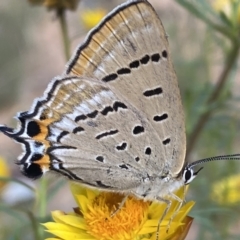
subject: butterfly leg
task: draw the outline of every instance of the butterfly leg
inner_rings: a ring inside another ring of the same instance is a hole
[[[175,210],[171,217],[168,224],[166,232],[167,231],[168,233],[171,224],[173,220],[178,213],[182,206],[185,201],[185,187],[184,190],[184,199],[179,198],[179,197],[174,194],[171,194],[171,198],[172,198],[179,202],[179,204],[176,210],[176,212]]]
[[[124,196],[124,197],[120,203],[116,210],[115,210],[111,213],[110,217],[113,217],[120,209],[121,211],[121,209],[125,203],[129,195],[128,195]]]
[[[188,186],[184,185],[184,191],[183,195],[184,193],[183,198],[183,202],[186,203],[186,197],[185,199],[187,187]]]
[[[160,225],[162,221],[166,215],[168,211],[171,206],[172,203],[171,200],[165,199],[159,197],[156,199],[160,202],[163,202],[167,204],[167,205],[161,217],[158,222],[157,230],[156,235],[156,240],[159,240],[159,237]]]

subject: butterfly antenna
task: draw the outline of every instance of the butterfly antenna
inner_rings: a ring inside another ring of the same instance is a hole
[[[230,155],[226,155],[220,156],[211,157],[199,160],[196,161],[189,164],[188,165],[189,168],[191,168],[197,165],[204,163],[213,161],[226,160],[240,160],[240,154],[234,154]]]

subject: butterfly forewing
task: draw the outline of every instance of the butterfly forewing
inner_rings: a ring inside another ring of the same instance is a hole
[[[164,28],[155,11],[149,3],[145,1],[133,1],[124,4],[115,10],[102,21],[89,35],[83,45],[79,47],[68,67],[66,71],[67,74],[91,77],[107,84],[117,96],[134,108],[138,111],[139,118],[144,122],[150,121],[151,127],[145,131],[145,141],[141,143],[137,140],[141,148],[151,147],[151,161],[157,162],[161,170],[163,164],[167,164],[171,165],[171,170],[173,174],[179,173],[184,163],[185,151],[186,145],[184,119],[183,112],[176,75],[171,60],[169,52],[169,46]],[[156,132],[158,135],[158,143],[153,143],[152,137]]]

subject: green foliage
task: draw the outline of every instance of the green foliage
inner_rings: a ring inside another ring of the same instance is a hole
[[[204,157],[234,153],[239,152],[239,134],[240,126],[239,121],[240,117],[239,108],[239,95],[233,94],[234,90],[234,86],[238,86],[239,81],[237,63],[239,53],[240,43],[239,38],[240,34],[239,27],[233,19],[226,15],[223,11],[219,12],[214,11],[209,1],[199,0],[201,1],[175,0],[182,6],[193,16],[199,18],[199,22],[189,22],[188,33],[189,38],[184,44],[190,45],[192,40],[197,38],[201,49],[195,57],[189,61],[184,61],[182,57],[184,53],[178,51],[176,62],[176,66],[182,92],[183,99],[186,112],[186,124],[188,139],[188,153],[187,158],[191,161]],[[219,206],[216,199],[211,198],[214,182],[228,176],[238,173],[240,169],[239,162],[219,162],[206,164],[198,179],[191,184],[190,191],[191,198],[197,202],[192,214],[198,224],[198,237],[195,239],[239,239],[239,234],[233,232],[234,227],[239,220],[239,208],[238,204],[227,207]],[[199,33],[193,28],[200,29],[195,24],[204,23]],[[212,71],[215,67],[219,71]]]

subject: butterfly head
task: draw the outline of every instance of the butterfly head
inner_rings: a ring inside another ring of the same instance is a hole
[[[192,181],[203,168],[204,167],[202,167],[195,172],[193,166],[191,166],[187,165],[184,169],[183,174],[182,178],[183,177],[184,184],[187,185]]]
[[[199,170],[198,169],[195,173],[194,168],[195,166],[201,164],[208,162],[214,161],[225,160],[240,160],[240,154],[231,154],[233,155],[228,155],[218,156],[207,158],[195,161],[195,162],[190,163],[185,166],[182,173],[182,177],[185,185],[189,184],[197,175],[203,168],[202,166]]]

